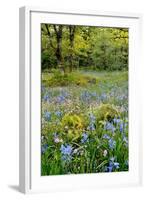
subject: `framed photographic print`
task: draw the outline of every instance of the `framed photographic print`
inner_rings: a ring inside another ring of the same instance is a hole
[[[68,190],[82,188],[97,188],[102,187],[139,185],[141,182],[141,162],[142,158],[141,143],[140,116],[139,80],[141,46],[141,15],[137,14],[130,14],[88,11],[52,11],[46,9],[24,7],[20,9],[20,191],[25,193],[38,192]]]

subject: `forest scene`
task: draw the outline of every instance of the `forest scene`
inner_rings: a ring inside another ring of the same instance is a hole
[[[128,29],[124,28],[99,27],[87,26],[69,25],[41,24],[41,176],[54,175],[94,173],[106,173],[113,172],[128,171],[129,166],[128,161],[128,93],[128,44],[129,38]]]

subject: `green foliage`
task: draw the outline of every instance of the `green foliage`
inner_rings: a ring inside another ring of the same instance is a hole
[[[55,86],[67,86],[69,82],[69,78],[68,74],[64,74],[64,73],[59,70],[61,69],[52,69],[50,74],[49,72],[49,76],[46,76],[48,75],[44,73],[43,76],[47,77],[45,79],[44,77],[42,81],[45,86],[52,86],[50,87]]]
[[[42,55],[41,53],[42,70],[47,69],[55,68],[59,68],[60,62],[64,69],[71,67],[71,72],[72,69],[81,68],[81,67],[85,69],[88,67],[101,70],[110,70],[108,71],[128,69],[128,29],[124,28],[106,28],[96,27],[80,26],[76,26],[76,27],[73,39],[72,47],[70,41],[69,26],[65,25],[62,26],[62,34],[60,43],[58,44],[56,39],[57,37],[53,25],[48,25],[49,30],[51,35],[48,35],[44,24],[42,24]],[[59,45],[61,53],[60,58],[62,59],[58,60],[57,53],[57,46]],[[59,28],[59,25],[56,25],[56,28]]]
[[[114,105],[108,104],[102,104],[97,108],[98,109],[94,111],[97,119],[97,122],[104,121],[111,121],[113,119],[118,117],[119,116],[119,112],[118,111],[115,107]]]
[[[128,66],[128,42],[127,44],[128,37],[128,33],[125,29],[119,30],[121,29],[101,28],[100,28],[97,33],[97,35],[93,37],[94,46],[92,56],[93,59],[96,67],[101,70],[119,70],[126,69]]]
[[[71,140],[75,140],[79,138],[81,136],[81,132],[84,126],[84,121],[82,116],[80,115],[81,116],[74,114],[66,114],[62,119],[62,124],[63,130],[65,130],[67,134],[67,138],[70,140],[71,138]]]
[[[97,79],[86,74],[81,73],[77,71],[76,72],[66,73],[65,74],[58,69],[53,69],[52,71],[51,69],[51,74],[50,72],[48,77],[48,74],[49,73],[43,73],[43,77],[42,79],[43,85],[52,87],[57,86],[63,86],[74,85],[74,84],[78,86],[86,86],[90,83],[91,84],[97,84],[98,82],[98,80]]]

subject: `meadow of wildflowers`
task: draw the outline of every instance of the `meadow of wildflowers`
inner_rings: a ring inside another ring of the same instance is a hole
[[[94,82],[89,82],[85,85],[71,84],[64,86],[51,86],[43,85],[43,77],[42,80],[42,87],[41,91],[42,97],[42,108],[41,131],[41,172],[42,176],[47,175],[75,174],[84,173],[91,173],[128,171],[128,94],[128,73],[125,71],[121,71],[117,72],[80,72],[81,74],[89,76],[97,80]]]

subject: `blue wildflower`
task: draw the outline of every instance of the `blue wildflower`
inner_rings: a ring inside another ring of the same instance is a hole
[[[104,126],[104,129],[109,131],[113,131],[111,132],[114,133],[115,129],[114,125],[112,123],[108,122],[106,122]]]
[[[62,95],[61,95],[57,97],[57,102],[59,103],[63,103],[65,101],[65,97]]]
[[[87,91],[83,91],[85,92],[81,93],[81,99],[84,101],[88,102],[91,98],[91,96],[89,92]]]
[[[103,139],[110,139],[110,136],[106,134],[104,134],[103,137]]]
[[[48,110],[45,114],[45,119],[48,121],[52,120],[51,119],[51,112],[48,112]]]
[[[94,131],[95,129],[95,125],[92,123],[90,123],[87,129],[91,131]]]
[[[124,123],[122,122],[121,121],[120,126],[119,128],[121,133],[123,133],[124,127]]]
[[[113,164],[114,168],[118,169],[119,167],[119,163],[118,162],[114,162]]]
[[[96,118],[91,112],[89,115],[90,122],[88,128],[88,130],[93,131],[95,130],[95,126]]]
[[[117,162],[114,162],[115,158],[113,157],[112,157],[109,162],[109,164],[107,168],[108,172],[111,172],[115,169],[119,169],[119,165],[121,165]]]
[[[64,145],[62,144],[60,149],[62,154],[66,155],[70,155],[72,151],[72,149],[71,145]]]
[[[116,146],[116,141],[111,138],[110,138],[108,142],[109,146],[110,149],[114,149]]]
[[[115,124],[118,124],[122,121],[118,118],[114,118],[113,121]]]
[[[107,166],[108,172],[112,172],[113,168],[113,165],[111,161],[110,160],[109,164],[108,168]]]
[[[74,149],[70,146],[72,145],[66,145],[68,144],[64,145],[62,144],[60,149],[62,156],[62,160],[66,161],[70,161],[72,159],[71,152],[72,154],[72,149]]]
[[[88,137],[87,133],[83,133],[82,136],[81,143],[85,143],[87,141]]]
[[[60,111],[56,111],[55,114],[57,117],[61,117],[62,116],[62,112]]]
[[[45,94],[43,98],[44,100],[45,101],[49,102],[50,98],[48,94],[46,94],[46,96]]]
[[[44,154],[48,148],[48,144],[45,144],[41,146],[41,153]]]

